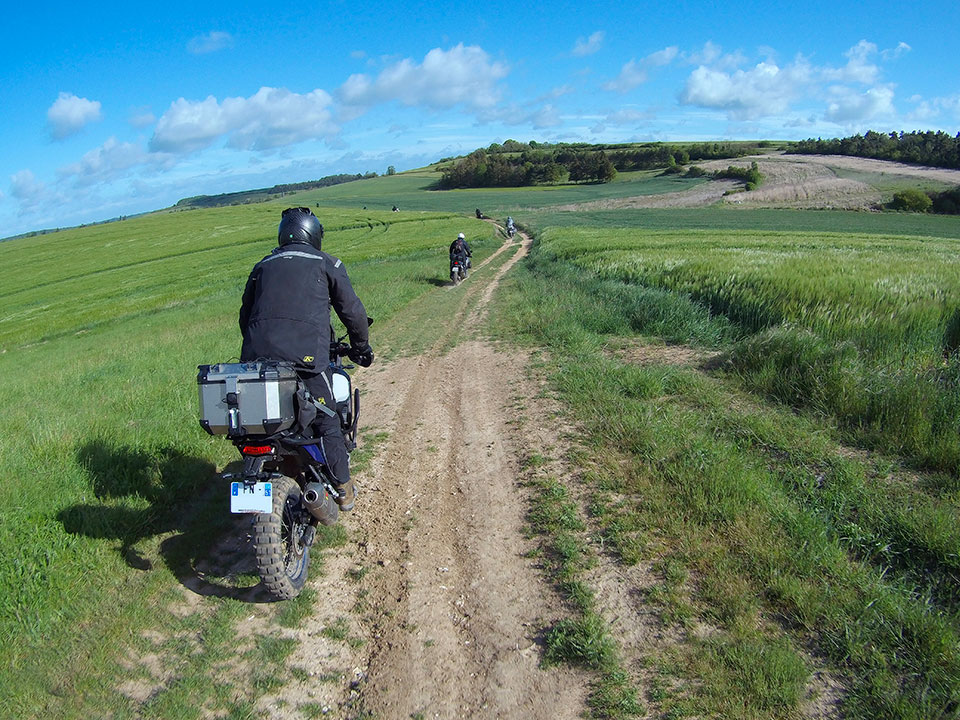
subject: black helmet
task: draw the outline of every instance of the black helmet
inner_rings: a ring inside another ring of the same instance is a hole
[[[320,250],[324,232],[323,226],[309,208],[301,207],[284,209],[278,231],[278,245],[283,246],[294,243],[306,243]]]

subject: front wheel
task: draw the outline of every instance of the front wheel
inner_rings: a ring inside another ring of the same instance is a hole
[[[309,514],[304,511],[301,505],[301,491],[296,482],[289,478],[283,477],[272,482],[273,508],[271,513],[260,513],[255,515],[253,521],[253,541],[258,572],[267,590],[278,599],[292,599],[300,593],[306,582],[310,561],[310,547],[304,543],[304,534],[309,526]]]

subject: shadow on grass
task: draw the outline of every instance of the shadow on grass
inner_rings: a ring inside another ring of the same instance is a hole
[[[61,511],[57,516],[67,532],[92,538],[119,541],[118,551],[130,567],[145,571],[153,570],[153,562],[137,548],[144,541],[160,535],[171,535],[160,543],[159,553],[163,561],[184,586],[198,595],[228,597],[249,602],[263,602],[272,599],[261,585],[239,586],[238,582],[255,576],[253,549],[249,545],[249,515],[235,516],[229,512],[226,483],[219,482],[215,466],[206,460],[189,456],[172,447],[148,451],[127,447],[116,447],[100,441],[88,441],[77,449],[77,460],[88,471],[98,503],[77,504]]]

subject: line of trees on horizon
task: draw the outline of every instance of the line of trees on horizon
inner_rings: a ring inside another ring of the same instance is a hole
[[[327,176],[316,180],[285,184],[279,184],[269,188],[265,188],[212,195],[202,195],[185,198],[180,200],[175,204],[174,208],[186,209],[245,204],[261,202],[270,197],[283,195],[289,193],[321,188],[353,181],[378,177],[377,172],[370,172],[363,174],[339,174]]]
[[[786,152],[796,154],[844,155],[902,162],[937,167],[960,169],[960,132],[955,137],[942,131],[926,131],[878,133],[871,130],[862,135],[833,139],[809,139],[792,143]]]
[[[583,143],[522,143],[509,139],[502,144],[496,142],[485,148],[478,149],[459,159],[443,158],[439,185],[441,189],[481,187],[516,187],[549,184],[592,182],[604,183],[614,180],[618,171],[626,171],[676,168],[697,160],[733,158],[757,152],[764,144],[722,142],[682,144],[651,143],[618,145],[602,145]]]

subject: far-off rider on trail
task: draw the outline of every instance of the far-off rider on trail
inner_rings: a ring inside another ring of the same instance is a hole
[[[458,259],[464,267],[464,277],[467,277],[467,269],[470,268],[470,259],[472,256],[472,252],[465,239],[465,235],[461,232],[451,244],[449,250],[449,254],[451,263]]]
[[[291,362],[313,397],[328,408],[335,408],[329,362],[332,334],[330,311],[331,305],[347,329],[351,347],[349,359],[366,368],[375,359],[369,343],[367,313],[355,292],[340,259],[321,251],[323,226],[307,207],[284,209],[278,231],[278,247],[254,266],[245,287],[239,319],[242,336],[241,362],[248,362],[263,358]],[[338,415],[320,412],[312,426],[335,482],[340,508],[345,511],[352,510],[356,492],[350,477],[349,458]]]

